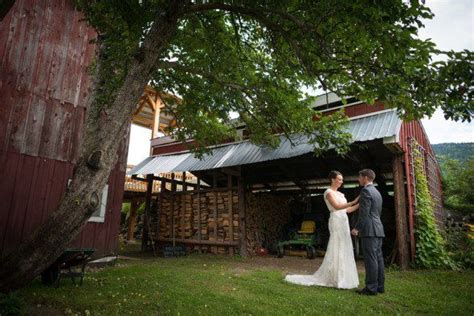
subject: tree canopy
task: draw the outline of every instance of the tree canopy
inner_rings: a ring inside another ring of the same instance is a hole
[[[473,52],[440,52],[430,40],[422,40],[417,37],[418,29],[423,26],[422,20],[434,17],[429,9],[418,1],[226,1],[177,1],[127,0],[101,1],[79,0],[78,7],[85,12],[88,21],[98,32],[103,46],[99,76],[103,78],[104,105],[124,79],[132,60],[143,58],[144,42],[157,18],[166,18],[172,10],[177,16],[177,28],[149,73],[143,73],[157,90],[181,96],[180,105],[175,107],[176,99],[166,99],[167,109],[177,117],[177,128],[172,132],[180,141],[192,137],[201,146],[217,143],[224,138],[232,137],[234,132],[229,125],[229,113],[236,112],[247,125],[255,142],[274,144],[277,139],[271,136],[276,131],[288,134],[297,132],[307,134],[323,149],[334,142],[342,152],[346,149],[349,135],[342,133],[346,120],[340,113],[328,119],[312,120],[314,112],[308,106],[312,99],[304,95],[302,87],[322,88],[342,96],[355,96],[370,103],[378,99],[397,109],[401,116],[408,119],[417,119],[432,115],[437,107],[442,108],[447,119],[470,121],[474,109],[472,101]],[[432,62],[433,54],[446,54],[445,61]]]
[[[91,91],[85,103],[87,109],[79,157],[76,162],[73,177],[57,208],[32,235],[4,259],[0,268],[0,291],[10,291],[26,284],[51,264],[72,241],[97,207],[100,193],[117,161],[120,142],[127,132],[136,104],[146,85],[151,83],[156,89],[182,98],[165,97],[166,108],[176,116],[177,126],[172,132],[180,141],[193,137],[200,149],[233,136],[234,131],[229,125],[231,112],[236,112],[248,126],[252,142],[276,145],[275,132],[289,134],[302,133],[310,137],[319,152],[334,144],[340,153],[347,151],[350,136],[344,129],[347,119],[341,112],[326,117],[307,107],[311,100],[302,91],[302,87],[322,88],[337,93],[340,97],[352,96],[371,103],[378,99],[395,108],[403,118],[416,119],[433,113],[440,106],[448,119],[471,121],[472,115],[473,52],[439,52],[431,41],[418,39],[417,34],[423,20],[433,17],[428,8],[418,1],[327,0],[323,1],[238,0],[220,1],[161,0],[76,0],[77,7],[84,12],[85,20],[98,32],[96,60],[91,67],[92,78]],[[445,61],[432,62],[432,54],[446,54]]]

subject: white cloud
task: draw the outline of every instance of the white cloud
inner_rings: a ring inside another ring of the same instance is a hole
[[[454,0],[450,1],[444,0],[427,0],[427,5],[435,15],[433,19],[424,21],[425,28],[420,29],[419,34],[420,38],[425,39],[429,38],[442,50],[454,50],[459,51],[465,49],[474,50],[473,28],[474,30],[473,13],[474,6],[472,0]]]
[[[463,123],[450,121],[445,119],[441,110],[437,110],[431,119],[423,119],[422,122],[429,139],[432,144],[450,142],[474,142],[474,123],[470,123],[466,122]]]
[[[443,0],[427,0],[427,5],[435,15],[433,19],[424,21],[426,27],[419,31],[420,38],[425,39],[429,38],[442,50],[452,50],[459,51],[465,49],[474,50],[474,28],[473,15],[474,5],[472,0],[455,0],[451,1]],[[442,112],[438,109],[432,118],[421,120],[424,126],[429,138],[432,143],[455,142],[474,142],[474,123],[465,123],[455,122],[444,119]]]

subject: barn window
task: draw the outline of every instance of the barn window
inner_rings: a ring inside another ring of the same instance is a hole
[[[97,209],[91,216],[89,220],[89,222],[102,222],[102,224],[105,220],[105,214],[107,203],[108,190],[109,186],[107,185],[106,184],[102,191],[102,194],[101,194],[99,207]]]
[[[89,222],[98,222],[103,223],[105,220],[105,213],[107,204],[108,190],[108,183],[103,189],[100,197],[100,201],[99,206],[95,212],[93,213],[89,219]],[[70,182],[71,184],[72,179],[68,179],[67,185],[69,188]]]

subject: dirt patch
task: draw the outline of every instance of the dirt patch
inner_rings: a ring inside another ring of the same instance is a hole
[[[231,265],[237,275],[243,274],[252,270],[279,270],[285,274],[289,273],[310,274],[314,273],[319,268],[323,261],[323,257],[318,257],[312,260],[306,258],[300,257],[286,256],[282,258],[278,258],[270,256],[266,256],[264,257],[253,257],[245,259],[239,262],[233,262]],[[357,262],[357,268],[359,272],[364,272],[364,267],[363,262]]]
[[[206,254],[202,254],[198,257],[210,263],[224,259],[227,263],[225,264],[231,267],[236,275],[240,275],[251,271],[260,270],[279,270],[283,273],[313,274],[318,269],[323,261],[323,257],[317,257],[311,260],[305,257],[293,256],[284,256],[282,259],[272,255],[262,256],[255,256],[246,258],[242,258],[234,260],[232,258],[221,255]],[[121,261],[122,262],[140,260],[151,260],[162,259],[159,257],[153,257],[153,255],[149,253],[144,253],[137,251],[128,251],[125,256],[121,254],[118,259],[126,259]],[[364,272],[364,265],[362,261],[357,261],[357,268],[359,272]],[[188,256],[194,256],[192,254]]]

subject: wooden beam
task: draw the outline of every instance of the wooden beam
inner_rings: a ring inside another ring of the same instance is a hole
[[[170,179],[165,177],[155,176],[153,176],[153,179],[162,182],[167,182],[172,183],[189,186],[194,187],[198,186],[196,185],[198,184],[183,181],[174,179]],[[139,177],[136,175],[132,175],[132,179],[134,180],[146,182],[148,180]]]
[[[268,183],[263,183],[264,187],[268,189],[273,192],[274,191],[274,187],[272,186]]]
[[[175,237],[175,219],[174,215],[175,207],[175,198],[172,198],[171,201],[171,226],[170,224],[171,229],[170,233],[171,233],[173,244],[173,248],[175,245],[175,241],[174,243]],[[171,192],[174,193],[176,192],[176,182],[173,181],[171,184]],[[174,180],[175,175],[176,174],[172,173],[172,180]]]
[[[137,114],[132,117],[132,123],[148,128],[152,128],[153,124],[152,120],[149,120],[142,118]]]
[[[173,183],[185,186],[190,186],[194,188],[198,185],[197,184],[184,181],[174,179],[164,178],[166,177],[155,176],[154,179],[157,180],[166,182]]]
[[[134,115],[138,115],[146,104],[146,100],[145,100],[141,98],[140,99],[138,105],[138,106],[134,112]]]
[[[287,177],[302,189],[305,189],[306,185],[304,181],[299,180],[297,176],[294,171],[290,170],[287,166],[281,163],[278,166],[284,173]]]
[[[141,248],[142,252],[147,250],[147,246],[149,239],[149,221],[148,214],[150,213],[151,209],[151,203],[153,184],[153,174],[148,174],[147,177],[147,188],[145,200],[145,213],[143,226],[142,231],[142,243]]]
[[[200,189],[199,193],[218,192],[226,192],[228,191],[227,187],[221,187],[223,188],[211,189],[213,188],[204,189]],[[197,194],[198,192],[197,190],[193,190],[191,191],[179,191],[173,192],[169,191],[163,193],[165,194],[174,195],[193,194]],[[235,190],[238,188],[234,186],[232,189]]]
[[[185,223],[184,218],[185,220],[186,196],[184,195],[182,196],[181,207],[181,215],[180,213],[181,221],[181,238],[184,239],[185,239]],[[182,189],[183,193],[187,191],[186,181],[185,183],[186,176],[186,172],[183,172],[182,174],[182,178],[184,183]]]
[[[155,102],[152,97],[148,94],[146,94],[145,98],[145,102],[149,107],[152,111],[155,111],[156,106]]]
[[[128,220],[127,239],[129,241],[133,240],[136,226],[136,219],[137,211],[140,205],[141,200],[133,197],[130,203],[130,212]]]
[[[243,178],[239,176],[238,181],[238,194],[239,228],[239,243],[240,255],[245,257],[248,256],[247,248],[246,227],[246,212],[245,189],[245,183]]]
[[[241,175],[241,167],[239,166],[235,167],[231,167],[221,168],[221,171],[226,174],[229,175],[235,176],[236,177],[240,177]]]
[[[233,201],[232,180],[232,175],[229,174],[227,178],[228,198],[228,205],[229,223],[229,227],[230,241],[234,241],[233,217]],[[233,256],[234,254],[234,248],[230,248],[229,250],[229,254]]]
[[[175,242],[180,243],[196,244],[201,245],[209,245],[220,246],[218,245],[225,246],[238,246],[238,242],[236,241],[230,242],[232,241],[223,241],[201,240],[201,241],[194,239],[175,239]],[[171,242],[174,240],[171,238],[159,238],[158,241],[167,242]]]
[[[154,112],[152,130],[152,138],[154,138],[158,137],[158,133],[160,129],[160,115],[161,111],[160,107],[157,106],[157,104],[154,104]]]
[[[405,171],[407,186],[407,199],[409,212],[408,217],[409,232],[410,238],[409,237],[410,243],[410,255],[411,261],[415,261],[416,251],[415,230],[414,215],[415,209],[414,209],[416,197],[415,196],[414,177],[413,166],[411,160],[411,146],[409,146],[408,151],[404,153],[404,157]]]
[[[157,224],[157,228],[156,226],[157,232],[156,237],[159,238],[160,236],[161,231],[160,230],[160,220],[163,208],[163,196],[164,195],[160,194],[166,191],[166,182],[161,182],[160,185],[160,193],[158,197],[159,199],[159,208],[157,216],[158,220],[156,224]]]
[[[198,192],[197,195],[198,201],[197,205],[198,221],[198,240],[200,241],[202,240],[201,225],[201,203],[200,184],[200,178],[197,178],[197,188]],[[199,253],[203,252],[202,251],[202,247],[198,247]]]
[[[408,241],[407,216],[406,199],[406,195],[403,171],[402,158],[400,154],[393,157],[393,171],[394,191],[395,213],[396,237],[397,242],[398,262],[399,265],[402,270],[406,270],[408,268],[410,256],[409,254]]]
[[[218,206],[217,204],[218,194],[216,190],[214,193],[214,207],[213,211],[214,223],[214,240],[217,241],[218,223],[218,217],[217,219],[218,213]],[[213,188],[217,188],[217,173],[218,172],[214,171],[213,176]]]

